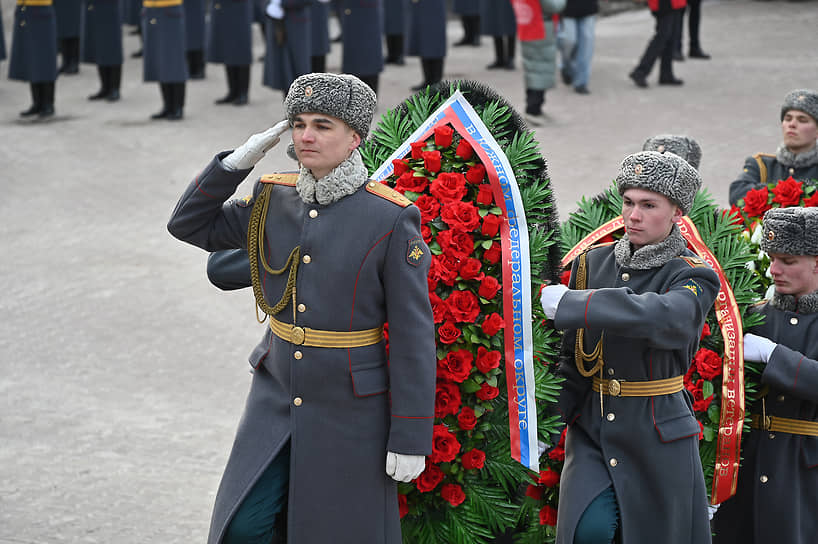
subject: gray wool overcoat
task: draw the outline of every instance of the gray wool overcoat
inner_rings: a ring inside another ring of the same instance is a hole
[[[142,14],[142,26],[144,50],[143,61],[143,78],[144,82],[175,83],[185,82],[188,78],[188,67],[186,59],[186,26],[184,6],[180,4],[160,7],[144,7]]]
[[[688,251],[646,271],[617,265],[613,245],[590,249],[587,255],[587,290],[574,290],[577,262],[572,270],[569,288],[559,304],[554,324],[565,331],[559,371],[566,378],[558,404],[567,425],[565,465],[561,476],[556,544],[572,544],[577,523],[591,500],[612,484],[619,507],[622,544],[660,543],[665,544],[705,544],[711,542],[705,485],[698,449],[700,428],[693,411],[690,395],[685,391],[650,397],[603,397],[604,413],[600,413],[600,394],[591,389],[591,379],[580,376],[573,356],[577,329],[585,328],[585,353],[591,353],[604,330],[603,353],[605,379],[633,381],[657,380],[685,375],[696,352],[705,318],[717,295],[720,283],[715,272]]]
[[[276,185],[271,194],[265,230],[265,255],[273,269],[282,267],[294,246],[302,248],[296,283],[297,325],[321,330],[357,331],[389,324],[389,356],[383,343],[349,349],[297,346],[272,334],[268,327],[249,359],[254,371],[251,389],[216,499],[208,543],[218,544],[235,511],[257,479],[287,441],[292,441],[288,509],[288,540],[298,544],[401,544],[396,484],[385,472],[386,451],[416,455],[431,454],[436,364],[434,325],[428,296],[427,275],[431,257],[420,235],[420,215],[417,207],[400,205],[370,192],[367,183],[355,193],[327,206],[305,204],[292,186]],[[220,161],[227,153],[218,155],[185,190],[167,226],[174,236],[209,251],[245,247],[252,197],[224,203],[250,171],[226,171]],[[274,305],[284,291],[287,275],[273,276],[260,270],[267,303]],[[289,303],[275,318],[292,324],[294,307]],[[257,182],[253,191],[256,196],[262,184]]]
[[[122,23],[122,8],[119,0],[85,0],[83,14],[82,62],[96,64],[100,66],[117,66],[123,64]]]
[[[731,183],[729,190],[729,200],[730,204],[736,204],[738,200],[743,198],[749,190],[762,188],[769,183],[776,183],[780,180],[784,180],[791,176],[797,181],[809,181],[818,179],[818,161],[791,167],[780,163],[774,154],[759,153],[753,156],[747,157],[741,175]],[[766,173],[762,181],[762,169],[756,157],[760,160]]]

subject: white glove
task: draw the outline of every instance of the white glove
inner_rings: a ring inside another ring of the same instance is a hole
[[[557,310],[560,301],[568,289],[567,287],[561,284],[554,285],[550,285],[543,288],[540,297],[542,306],[547,318],[553,320]]]
[[[280,137],[289,127],[289,121],[283,120],[264,132],[252,135],[247,141],[224,158],[222,162],[226,169],[231,170],[242,170],[253,167],[263,157],[266,152],[280,141]]]
[[[425,468],[425,456],[419,455],[407,455],[389,451],[386,457],[386,473],[396,481],[405,482],[409,482],[419,476]]]
[[[721,504],[718,504],[714,505],[708,505],[708,512],[709,520],[712,520],[715,514],[719,508]]]
[[[744,359],[746,360],[767,363],[771,354],[778,344],[764,337],[748,333],[744,335]]]
[[[281,0],[270,0],[266,8],[266,12],[268,16],[274,19],[283,19],[285,14],[284,10],[281,4]]]

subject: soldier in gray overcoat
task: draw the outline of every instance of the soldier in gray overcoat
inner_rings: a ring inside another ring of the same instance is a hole
[[[383,69],[384,61],[382,50],[383,18],[383,0],[339,0],[338,4],[339,14],[342,30],[342,72],[355,75],[367,84],[377,93],[378,88],[379,76]]]
[[[9,67],[9,79],[29,82],[32,99],[32,105],[26,110],[19,113],[25,117],[36,115],[41,118],[54,116],[54,91],[57,74],[56,57],[56,18],[51,0],[19,0],[15,10]]]
[[[159,112],[151,116],[152,119],[182,120],[185,97],[185,87],[188,76],[186,60],[185,13],[181,0],[144,0],[142,25],[144,45],[143,68],[143,78],[145,82],[155,81],[159,83],[162,97],[163,107]]]
[[[312,0],[279,0],[270,2],[267,9],[265,30],[267,43],[264,63],[263,84],[273,89],[286,92],[297,77],[310,72],[311,48],[312,39],[311,8]]]
[[[225,64],[228,94],[214,102],[217,104],[247,105],[252,57],[252,48],[251,29],[253,21],[253,0],[213,0],[209,19],[207,49],[207,62]]]
[[[460,15],[464,33],[463,37],[452,45],[456,46],[462,46],[466,45],[475,46],[480,46],[480,3],[474,0],[454,0],[452,9],[453,13]]]
[[[83,10],[82,0],[54,0],[54,5],[57,29],[58,48],[61,56],[61,63],[57,73],[70,74],[75,74],[79,71],[81,18]]]
[[[588,250],[573,262],[569,286],[556,285],[543,288],[541,299],[547,318],[554,320],[554,327],[565,330],[558,370],[565,379],[559,400],[560,413],[567,425],[565,463],[560,483],[556,544],[611,543],[616,534],[622,544],[644,543],[703,544],[711,542],[705,484],[699,454],[699,426],[692,408],[692,400],[682,381],[695,353],[705,320],[720,287],[716,272],[686,248],[687,244],[675,222],[689,211],[701,182],[698,172],[676,154],[644,151],[624,158],[615,182],[622,197],[626,234],[617,242]]]
[[[752,189],[760,189],[770,183],[774,183],[792,176],[796,181],[807,181],[818,179],[818,147],[815,142],[818,135],[818,91],[807,89],[796,89],[788,93],[782,105],[780,114],[782,135],[782,141],[775,154],[759,153],[746,159],[743,171],[739,177],[731,183],[729,191],[729,202],[734,205]]]
[[[408,33],[409,19],[408,13],[409,7],[409,0],[384,0],[384,25],[383,27],[387,52],[384,62],[386,64],[404,65],[405,61],[404,57],[405,53],[406,42],[405,37]]]
[[[414,0],[410,3],[409,16],[408,55],[420,57],[423,76],[423,80],[419,85],[413,86],[411,90],[420,90],[442,80],[444,63],[446,52],[446,3],[442,0]]]
[[[764,301],[752,310],[764,316],[764,323],[744,335],[744,360],[761,370],[761,389],[748,405],[747,413],[752,417],[751,432],[742,439],[742,462],[739,470],[736,494],[721,505],[714,518],[714,543],[758,544],[767,543],[807,544],[815,541],[818,534],[818,397],[818,208],[775,208],[764,214],[761,247],[771,258],[770,272],[775,284],[775,292],[769,301]]]
[[[515,15],[510,0],[479,0],[480,16],[480,34],[492,36],[495,50],[495,59],[493,63],[487,66],[487,69],[514,69],[515,46],[517,29]]]
[[[311,28],[310,32],[311,38],[310,60],[311,72],[326,72],[326,56],[330,51],[329,26],[329,3],[324,0],[317,0],[312,3],[310,16]]]
[[[185,0],[183,3],[185,15],[186,56],[188,65],[188,70],[190,79],[202,80],[205,76],[204,48],[205,46],[205,17],[204,0]]]
[[[370,181],[357,147],[367,135],[375,107],[375,93],[360,80],[350,75],[308,74],[295,80],[284,103],[288,119],[232,151],[218,154],[183,193],[167,228],[176,237],[209,251],[247,247],[256,302],[268,320],[262,340],[249,357],[254,375],[246,405],[215,503],[208,544],[280,540],[284,527],[276,524],[276,515],[285,508],[288,543],[401,544],[396,481],[410,481],[425,469],[425,455],[431,454],[436,362],[433,319],[428,298],[427,276],[431,255],[420,234],[420,212],[404,197],[381,183]],[[261,176],[249,197],[227,201],[260,158],[278,139],[291,123],[294,147],[301,166],[300,173]],[[388,359],[382,327],[389,322],[389,352]]]
[[[105,100],[110,102],[120,100],[120,88],[123,58],[122,35],[122,12],[120,0],[85,0],[84,21],[84,31],[82,45],[82,62],[96,64],[100,81],[100,88],[98,92],[88,97],[89,100]]]

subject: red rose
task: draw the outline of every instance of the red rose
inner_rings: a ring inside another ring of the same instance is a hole
[[[474,240],[470,235],[464,232],[455,230],[445,230],[438,233],[437,240],[444,254],[452,257],[457,260],[462,260],[472,254],[474,247]]]
[[[438,328],[438,336],[441,343],[449,345],[455,343],[462,333],[452,321],[446,321],[443,325]]]
[[[543,490],[539,486],[528,484],[526,492],[526,496],[538,501],[542,500],[543,494]]]
[[[439,147],[448,147],[452,144],[453,129],[450,125],[441,125],[434,128],[434,137],[435,145]]]
[[[481,270],[482,265],[480,260],[473,258],[466,258],[461,260],[459,274],[465,280],[482,280],[485,275]]]
[[[683,382],[686,389],[692,393],[693,389],[695,388],[695,384],[692,379],[693,374],[696,370],[696,366],[695,361],[692,361],[690,366],[683,378]]]
[[[693,395],[694,400],[693,404],[693,408],[695,412],[705,412],[711,403],[713,398],[713,394],[706,398],[703,397],[703,391],[702,386],[705,380],[698,380],[696,383],[694,388],[691,392]]]
[[[481,400],[487,401],[496,398],[499,394],[499,390],[497,387],[491,386],[484,382],[481,385],[481,389],[474,394]]]
[[[473,184],[480,184],[484,179],[486,175],[486,169],[481,162],[471,166],[465,175],[467,181]]]
[[[467,232],[475,230],[480,223],[480,216],[477,207],[470,202],[456,201],[452,201],[445,204],[441,211],[441,218],[450,228]]]
[[[428,294],[433,312],[433,318],[435,323],[442,323],[449,317],[448,310],[448,305],[433,291]]]
[[[463,468],[468,470],[473,469],[483,469],[486,457],[484,452],[478,449],[472,449],[461,456]]]
[[[455,507],[459,505],[464,501],[466,497],[460,485],[456,484],[444,484],[441,489],[441,497]]]
[[[540,474],[538,482],[542,484],[547,487],[553,487],[559,483],[560,478],[560,474],[549,467],[544,470],[540,472]]]
[[[479,371],[485,374],[491,370],[498,367],[502,356],[501,352],[494,350],[490,351],[483,347],[478,347],[477,358],[475,364]]]
[[[427,277],[427,283],[428,291],[431,292],[435,291],[437,288],[438,283],[438,279],[430,275],[428,276]]]
[[[394,189],[402,193],[409,191],[419,193],[424,191],[428,185],[428,179],[422,176],[415,176],[413,171],[407,171],[398,178]]]
[[[700,340],[707,336],[711,336],[711,330],[708,323],[706,321],[703,326],[702,332],[700,338]]]
[[[569,269],[563,271],[560,276],[560,283],[564,285],[568,286],[570,281],[571,270]]]
[[[409,166],[408,162],[404,159],[393,159],[392,161],[394,173],[395,177],[400,177],[401,175],[409,170]]]
[[[694,362],[698,373],[703,379],[710,380],[722,374],[722,360],[716,352],[705,348],[700,348],[694,357]]]
[[[408,504],[406,495],[400,494],[399,492],[398,497],[399,513],[401,520],[409,511]]]
[[[410,143],[411,149],[411,159],[418,159],[422,158],[422,154],[423,148],[427,145],[425,141],[414,142]]]
[[[483,223],[481,229],[481,233],[485,236],[490,238],[496,236],[504,220],[503,220],[502,216],[491,214],[487,214],[483,219]]]
[[[482,281],[480,286],[478,290],[478,294],[486,300],[490,300],[494,298],[497,294],[501,287],[497,279],[492,276],[486,276]]]
[[[555,461],[564,461],[565,457],[565,449],[561,446],[557,446],[551,450],[548,454],[549,458]]]
[[[501,328],[504,328],[504,322],[501,316],[495,312],[486,318],[481,327],[484,333],[489,336],[493,336],[497,334]]]
[[[458,413],[461,403],[461,395],[459,387],[454,383],[443,381],[438,381],[436,385],[435,404],[435,417],[439,418],[443,418],[447,415],[453,415]]]
[[[490,248],[484,251],[483,256],[485,260],[492,264],[498,263],[502,255],[502,250],[500,244],[495,241],[492,244]]]
[[[759,189],[750,189],[744,198],[744,205],[743,209],[746,214],[751,217],[762,217],[764,213],[772,207],[768,202],[769,193],[766,186]]]
[[[433,490],[444,478],[444,474],[438,466],[430,463],[427,458],[427,465],[425,469],[416,480],[416,487],[421,492],[428,492]]]
[[[473,155],[474,151],[469,142],[464,139],[461,139],[456,149],[455,154],[459,157],[464,160],[469,160]]]
[[[449,286],[453,285],[458,275],[459,263],[457,258],[447,253],[440,255],[433,255],[430,269],[429,278],[433,280],[439,280]]]
[[[450,432],[446,426],[441,424],[438,424],[433,426],[433,451],[430,457],[432,463],[448,462],[454,460],[461,447],[454,434]]]
[[[478,193],[476,199],[477,202],[486,206],[491,206],[493,202],[493,192],[491,186],[487,184],[483,184],[479,186]]]
[[[424,241],[426,244],[430,244],[432,240],[432,233],[431,228],[427,225],[423,224],[425,225],[421,225],[421,231],[422,237]]]
[[[818,191],[817,191],[809,198],[805,198],[803,206],[806,207],[818,207]]]
[[[569,427],[565,426],[561,432],[560,438],[558,442],[557,447],[561,447],[564,448],[566,440],[567,428]]]
[[[440,173],[431,183],[430,193],[444,203],[455,200],[460,202],[467,193],[467,189],[465,179],[462,174],[454,172]]]
[[[798,182],[790,176],[786,180],[777,182],[779,183],[771,190],[774,194],[773,202],[778,203],[783,207],[796,206],[800,203],[801,197],[803,194],[803,182]]]
[[[557,510],[549,505],[545,505],[540,511],[539,514],[540,524],[542,525],[555,526],[557,521]]]
[[[473,367],[473,355],[469,350],[461,349],[449,353],[442,359],[438,360],[437,369],[437,374],[442,378],[454,381],[454,382],[461,383],[467,379]],[[457,413],[456,409],[452,414]]]
[[[421,223],[427,223],[438,217],[440,210],[440,204],[437,199],[429,195],[424,194],[418,197],[414,204],[419,208],[421,215]]]
[[[421,154],[424,162],[424,166],[427,171],[434,173],[439,172],[441,168],[441,155],[440,151],[434,150],[432,151],[423,151]]]
[[[471,291],[461,291],[453,291],[446,301],[449,316],[456,322],[473,323],[480,311],[479,302],[476,296]]]
[[[704,434],[703,432],[704,426],[702,422],[701,421],[697,421],[697,424],[698,422],[700,428],[700,432],[698,436],[699,440],[701,440],[704,438]]]
[[[461,430],[467,431],[468,430],[472,430],[476,425],[477,419],[474,410],[470,407],[464,406],[458,416],[458,424]]]

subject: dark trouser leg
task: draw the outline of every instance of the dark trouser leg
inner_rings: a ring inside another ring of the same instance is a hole
[[[204,53],[202,49],[196,49],[187,51],[187,60],[190,78],[198,80],[203,79],[205,76]]]
[[[525,112],[534,115],[538,115],[542,113],[542,105],[545,100],[545,91],[537,89],[526,89],[526,107]]]
[[[618,506],[613,488],[611,485],[602,492],[591,502],[582,515],[575,530],[574,539],[574,544],[609,544],[613,542],[620,520]]]
[[[67,59],[64,59],[65,63],[63,73],[68,74],[77,74],[79,70],[80,39],[77,35],[77,37],[66,38],[66,47]]]
[[[226,75],[226,79],[228,86],[228,94],[223,98],[216,100],[215,104],[225,104],[232,103],[236,98],[237,94],[237,72],[238,68],[237,66],[225,65]]]
[[[108,67],[109,77],[109,89],[105,99],[110,102],[117,101],[120,99],[120,89],[121,81],[122,65],[113,65]]]
[[[502,68],[506,66],[506,62],[505,47],[503,36],[494,36],[493,38],[495,53],[495,61],[491,64],[486,67],[488,69],[495,69]]]
[[[665,14],[654,14],[656,21],[655,33],[648,45],[637,67],[634,71],[646,77],[650,73],[655,62],[660,56],[669,42],[671,45],[671,57],[672,55],[672,41],[675,29],[677,11],[673,11]]]
[[[233,102],[234,105],[246,105],[248,102],[249,82],[250,76],[250,65],[241,65],[236,67],[236,96]]]
[[[480,46],[480,32],[479,34],[480,19],[479,15],[470,15],[464,17],[464,23],[468,26],[467,35],[469,38],[469,45],[476,46]]]
[[[432,58],[434,59],[429,59],[430,63],[430,70],[429,72],[430,78],[427,83],[430,85],[436,84],[442,80],[444,58]]]
[[[668,29],[672,32],[669,40],[667,40],[661,54],[659,81],[667,83],[675,80],[672,64],[674,59],[674,54],[673,45],[678,34],[681,28],[681,18],[684,10],[674,10],[667,16],[672,22]]]
[[[326,59],[325,55],[317,55],[311,57],[311,71],[314,73],[321,73],[326,71]]]
[[[395,34],[393,35],[387,35],[386,37],[387,55],[383,62],[390,64],[402,65],[405,63],[404,58],[404,37],[400,34]]]
[[[40,86],[41,102],[41,106],[38,115],[41,118],[53,116],[55,112],[54,107],[54,99],[55,81],[50,81],[48,82],[41,82],[37,84]]]
[[[162,97],[163,106],[160,112],[152,115],[150,119],[163,119],[167,117],[170,112],[171,106],[172,97],[172,93],[171,84],[167,83],[159,83],[161,93]]]
[[[32,99],[32,103],[30,107],[26,110],[20,112],[20,116],[25,117],[37,114],[40,111],[42,102],[41,95],[41,88],[39,83],[30,82],[30,91]]]
[[[701,10],[701,0],[688,0],[689,20],[689,40],[690,44],[689,53],[691,57],[705,59],[711,58],[710,56],[702,50],[699,37]]]
[[[88,97],[89,100],[99,100],[105,98],[109,92],[110,86],[109,77],[110,79],[108,68],[107,66],[102,66],[98,65],[97,68],[100,81],[100,90],[96,93]]]
[[[287,499],[289,484],[290,450],[289,442],[264,471],[240,506],[230,522],[224,535],[223,544],[269,544],[276,534],[276,523],[277,515],[285,506]]]
[[[516,44],[516,34],[512,34],[505,37],[506,41],[506,45],[505,49],[506,53],[506,61],[505,68],[510,69],[514,69],[515,46]]]

